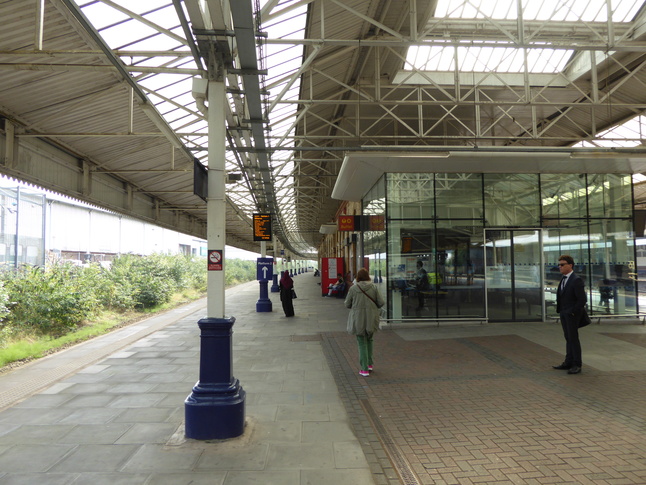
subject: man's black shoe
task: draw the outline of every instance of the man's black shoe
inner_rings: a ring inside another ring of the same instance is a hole
[[[581,373],[581,367],[577,366],[573,366],[568,370],[568,374],[576,374]]]
[[[564,363],[561,364],[557,366],[553,366],[552,365],[553,369],[562,370],[568,370],[573,366],[568,365]]]

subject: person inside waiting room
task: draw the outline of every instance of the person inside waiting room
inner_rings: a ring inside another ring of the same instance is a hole
[[[599,306],[605,306],[607,311],[610,312],[610,300],[614,298],[614,289],[611,282],[608,278],[604,278],[599,285],[599,291],[600,297]]]
[[[384,299],[376,285],[372,283],[369,273],[365,268],[361,268],[356,274],[356,282],[350,288],[344,302],[345,306],[350,309],[347,325],[348,333],[356,336],[359,354],[360,375],[366,377],[373,369],[373,335],[379,330],[380,310],[385,303]]]
[[[414,281],[417,292],[418,298],[418,305],[417,310],[423,309],[424,305],[424,301],[425,297],[424,292],[429,291],[430,285],[427,272],[424,268],[424,262],[418,259],[417,264],[417,269],[415,275],[415,281]]]
[[[327,296],[332,296],[339,293],[339,292],[343,290],[344,286],[344,279],[342,274],[338,272],[337,276],[337,280],[334,284],[330,284],[328,287],[328,292]]]
[[[560,364],[553,366],[554,369],[567,370],[569,374],[577,374],[581,372],[582,362],[582,355],[578,329],[590,322],[585,306],[587,302],[583,279],[574,273],[574,259],[568,255],[561,255],[559,259],[559,268],[562,278],[557,288],[556,309],[559,314],[566,343],[566,353],[564,361]]]

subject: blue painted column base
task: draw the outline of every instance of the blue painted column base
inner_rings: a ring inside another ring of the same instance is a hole
[[[280,290],[278,283],[278,274],[274,274],[273,277],[273,283],[271,287],[271,292],[274,293],[279,292]]]
[[[260,295],[259,299],[256,304],[256,312],[272,312],[272,303],[268,296],[268,280],[259,280],[260,288]]]
[[[243,435],[245,422],[245,401],[246,393],[240,385],[239,381],[232,376],[232,328],[235,318],[205,318],[198,322],[201,332],[200,365],[199,380],[185,401],[185,434],[187,438],[200,440],[228,439]]]
[[[226,439],[237,437],[243,434],[245,419],[245,403],[246,393],[239,384],[237,378],[230,388],[224,389],[217,386],[209,388],[196,385],[191,393],[185,401],[185,433],[187,438],[199,440]]]

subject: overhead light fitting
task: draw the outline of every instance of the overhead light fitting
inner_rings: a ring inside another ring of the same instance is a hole
[[[605,159],[646,158],[646,151],[576,151],[571,151],[569,158],[574,159]]]
[[[321,225],[319,233],[323,234],[332,234],[336,233],[338,228],[336,224],[325,224]]]
[[[449,158],[451,154],[448,152],[422,152],[420,153],[411,152],[407,153],[403,153],[394,155],[395,157],[404,158]]]

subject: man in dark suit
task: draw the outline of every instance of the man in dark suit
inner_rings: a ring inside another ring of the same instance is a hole
[[[561,255],[559,259],[559,269],[563,277],[557,289],[557,302],[556,309],[559,314],[566,342],[566,355],[563,363],[552,368],[568,370],[568,374],[580,374],[582,365],[581,348],[578,332],[579,327],[584,325],[584,321],[588,320],[585,308],[587,298],[583,280],[573,272],[574,266],[574,259],[568,255]]]

